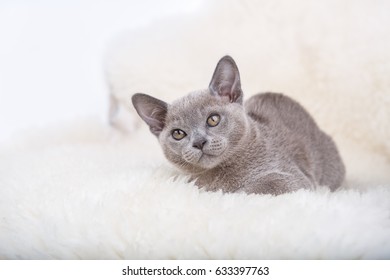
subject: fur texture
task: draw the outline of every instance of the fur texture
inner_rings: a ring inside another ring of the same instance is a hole
[[[327,185],[333,190],[340,186],[344,177],[345,169],[334,143],[331,138],[320,130],[312,118],[302,106],[284,95],[270,93],[253,96],[243,105],[243,96],[238,68],[231,57],[225,56],[218,63],[208,90],[194,92],[169,105],[162,101],[144,94],[135,94],[132,99],[137,112],[149,126],[152,133],[156,135],[168,160],[191,175],[196,184],[208,190],[217,190],[221,188],[225,192],[243,191],[247,193],[280,194],[302,188],[313,189],[319,185]]]
[[[368,153],[350,143],[342,145],[349,172],[347,185],[333,192],[326,188],[319,188],[313,191],[302,190],[277,196],[267,195],[225,194],[221,192],[205,192],[189,182],[167,164],[160,148],[145,126],[128,138],[93,120],[78,120],[68,123],[62,123],[26,134],[16,135],[9,145],[0,147],[0,259],[382,259],[390,259],[390,190],[389,165],[383,155]]]
[[[389,126],[390,18],[388,14],[390,2],[369,0],[356,2],[337,0],[311,1],[296,0],[252,1],[225,1],[221,4],[216,1],[206,1],[216,7],[203,7],[204,14],[197,17],[159,22],[149,27],[122,35],[116,48],[110,48],[107,72],[118,114],[112,114],[112,123],[133,132],[127,137],[93,120],[78,120],[66,124],[59,123],[41,130],[36,128],[29,134],[15,135],[8,145],[0,147],[0,259],[293,259],[390,259],[390,193]],[[208,82],[212,68],[209,61],[216,61],[222,54],[231,53],[239,63],[247,96],[259,91],[274,90],[288,93],[310,111],[321,127],[335,138],[347,168],[346,184],[334,192],[322,187],[312,191],[302,190],[277,196],[265,195],[223,194],[219,192],[203,192],[180,176],[168,167],[160,148],[131,107],[130,97],[133,92],[146,91],[170,102],[183,94]]]

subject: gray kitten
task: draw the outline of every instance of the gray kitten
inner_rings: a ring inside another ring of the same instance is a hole
[[[190,175],[197,185],[211,191],[222,189],[225,193],[243,191],[247,193],[278,194],[294,191],[301,188],[313,189],[318,185],[327,185],[333,190],[340,186],[344,178],[345,168],[334,143],[330,137],[320,130],[313,119],[303,107],[293,100],[281,94],[269,93],[259,94],[252,97],[243,104],[243,96],[238,68],[231,57],[225,56],[218,63],[208,89],[194,92],[170,104],[144,94],[135,94],[132,98],[133,105],[142,119],[149,125],[151,131],[158,139],[167,159],[182,170]]]

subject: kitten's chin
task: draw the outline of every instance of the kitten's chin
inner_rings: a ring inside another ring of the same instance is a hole
[[[202,153],[201,157],[199,159],[196,163],[193,163],[194,165],[203,169],[210,169],[214,168],[220,164],[221,162],[221,155],[218,155],[218,156],[205,153]]]

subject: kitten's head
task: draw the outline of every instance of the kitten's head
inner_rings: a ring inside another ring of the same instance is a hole
[[[133,104],[139,115],[149,126],[152,133],[157,136],[167,159],[176,165],[187,171],[194,173],[214,168],[232,157],[240,147],[239,142],[247,133],[248,124],[242,103],[243,97],[238,69],[233,59],[226,55],[218,63],[208,89],[194,92],[170,104],[144,94],[135,94],[132,99]]]

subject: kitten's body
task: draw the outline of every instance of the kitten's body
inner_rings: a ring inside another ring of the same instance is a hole
[[[242,106],[242,94],[238,70],[233,60],[229,57],[224,57],[218,64],[208,90],[193,93],[169,105],[161,101],[145,95],[140,94],[133,96],[133,102],[139,114],[149,125],[152,131],[158,138],[167,159],[190,175],[197,185],[209,190],[217,190],[221,189],[225,192],[243,191],[247,193],[262,193],[279,194],[303,188],[311,189],[318,185],[327,185],[333,190],[339,187],[344,177],[344,167],[336,147],[331,138],[321,131],[303,107],[286,96],[271,93],[259,94],[251,98]],[[209,119],[216,116],[219,122],[212,122],[212,126],[208,125]],[[179,140],[172,137],[178,130],[182,133]]]

